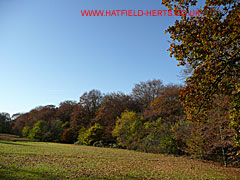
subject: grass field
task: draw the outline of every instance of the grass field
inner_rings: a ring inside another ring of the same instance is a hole
[[[84,146],[50,143],[46,143],[19,141],[0,140],[0,179],[6,180],[11,179],[17,180],[24,179],[28,180],[35,179],[90,179],[173,179],[240,179],[240,169],[236,168],[227,168],[217,165],[181,157],[176,157],[157,154],[143,153],[132,151],[117,149],[100,148]]]

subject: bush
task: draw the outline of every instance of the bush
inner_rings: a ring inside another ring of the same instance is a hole
[[[93,143],[93,146],[96,147],[105,147],[104,143],[100,140],[101,141],[97,141]]]
[[[129,149],[137,149],[138,146],[144,132],[143,127],[144,129],[143,123],[144,125],[144,120],[142,116],[134,112],[132,112],[126,111],[122,113],[120,118],[117,119],[116,125],[112,133],[114,137],[117,137],[117,141],[120,146],[126,147]]]
[[[44,128],[46,124],[46,122],[42,120],[40,121],[39,121],[36,123],[35,124],[31,131],[30,132],[28,136],[29,139],[33,141],[43,141],[44,129]]]
[[[83,127],[83,129],[82,127],[79,131],[78,140],[78,144],[83,144],[81,145],[85,144],[85,139],[84,141],[85,137],[85,134],[87,130],[87,129]]]
[[[178,150],[176,142],[174,138],[174,135],[171,124],[169,123],[163,122],[161,118],[160,118],[153,122],[149,122],[145,123],[145,128],[148,134],[144,139],[143,141],[147,152],[159,153],[178,154]]]
[[[25,126],[22,131],[22,136],[24,137],[28,137],[29,134],[31,130],[29,126]]]
[[[103,128],[97,123],[95,123],[94,126],[93,126],[88,129],[84,128],[80,129],[78,137],[78,142],[81,144],[89,145],[93,145],[96,142],[101,140],[103,135]]]

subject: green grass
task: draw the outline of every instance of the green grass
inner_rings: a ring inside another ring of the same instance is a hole
[[[11,179],[17,180],[24,179],[30,180],[35,179],[90,179],[161,179],[240,179],[240,169],[236,168],[226,168],[212,163],[208,163],[181,157],[176,157],[157,154],[143,153],[132,151],[117,149],[99,148],[93,147],[72,145],[52,143],[28,142],[19,142],[0,140],[0,179],[6,180]]]

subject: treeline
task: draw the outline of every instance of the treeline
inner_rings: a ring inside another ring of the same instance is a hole
[[[134,87],[131,94],[127,95],[123,93],[115,93],[103,94],[97,90],[92,90],[83,94],[80,98],[79,102],[67,101],[60,103],[59,107],[51,105],[38,107],[27,113],[21,114],[14,114],[11,120],[9,114],[5,113],[0,113],[0,128],[1,132],[9,133],[9,132],[26,137],[33,141],[41,141],[71,143],[96,146],[101,147],[108,147],[125,148],[139,151],[157,153],[166,153],[178,155],[187,155],[199,158],[221,162],[224,164],[239,165],[239,159],[236,158],[237,149],[233,143],[234,131],[229,125],[229,111],[230,107],[229,100],[229,96],[223,95],[215,95],[215,99],[213,104],[213,108],[207,111],[207,120],[198,122],[187,119],[182,105],[179,98],[179,95],[183,87],[179,85],[165,85],[159,80],[151,80],[153,81],[141,82]]]

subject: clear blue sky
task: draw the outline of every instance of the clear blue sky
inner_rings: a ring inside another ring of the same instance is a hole
[[[176,19],[176,17],[81,17],[81,9],[139,9],[143,10],[148,9],[167,9],[161,5],[161,0],[0,0],[0,112],[10,112],[8,113],[26,112],[39,105],[43,105],[52,104],[56,105],[65,100],[78,100],[83,93],[92,89],[100,89],[103,93],[121,91],[125,93],[130,93],[135,84],[139,82],[154,79],[161,79],[165,84],[170,83],[180,83],[178,76],[180,70],[174,58],[170,58],[167,50],[169,46],[169,35],[165,35],[164,31],[169,25],[173,25]]]

